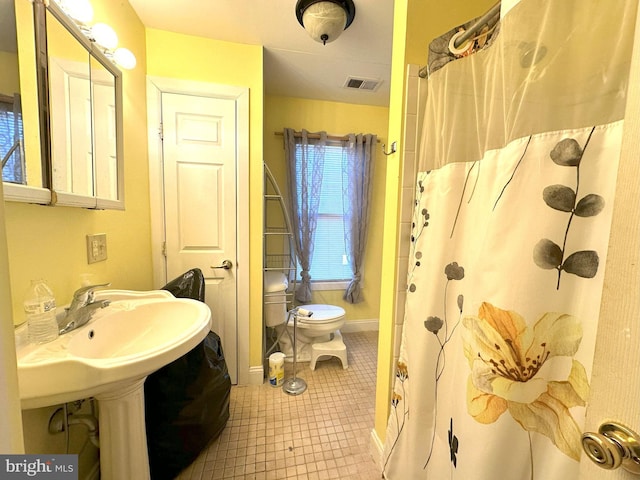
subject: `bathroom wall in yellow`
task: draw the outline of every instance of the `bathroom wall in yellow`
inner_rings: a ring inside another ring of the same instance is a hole
[[[81,274],[89,274],[93,282],[111,282],[115,288],[147,289],[151,287],[150,226],[149,215],[147,145],[139,140],[146,137],[145,60],[144,28],[128,3],[114,4],[105,1],[93,2],[96,13],[95,20],[110,23],[118,33],[122,42],[138,56],[138,68],[123,72],[124,92],[124,150],[126,211],[96,211],[64,207],[49,207],[8,202],[5,210],[13,297],[14,322],[20,323],[24,318],[22,311],[22,296],[32,278],[45,278],[50,283],[59,304],[67,304],[73,291],[80,286]],[[91,233],[107,233],[108,261],[87,265],[85,235]],[[30,123],[24,126],[26,132],[38,127]],[[28,157],[27,162],[39,162],[39,158]],[[101,8],[104,3],[109,3],[108,13]],[[23,33],[19,24],[19,37]]]
[[[275,134],[287,127],[298,131],[304,128],[311,132],[325,130],[328,134],[343,135],[349,133],[375,133],[379,139],[375,160],[370,224],[364,264],[363,302],[356,304],[348,304],[342,298],[344,290],[330,290],[314,291],[312,303],[338,305],[345,309],[347,321],[378,319],[379,313],[382,237],[384,200],[384,183],[387,159],[382,153],[382,145],[387,142],[388,108],[384,107],[341,103],[289,97],[267,96],[265,100],[265,131],[264,135],[265,161],[276,178],[283,195],[288,195],[286,184],[286,168],[284,160],[283,137]]]
[[[251,366],[262,365],[262,184],[263,132],[263,50],[261,46],[239,44],[208,39],[153,29],[147,29],[147,73],[151,76],[167,77],[187,80],[245,87],[249,87],[249,117],[250,125],[249,170],[250,254],[249,265],[251,290],[247,293],[249,300],[250,332],[249,361]]]
[[[35,63],[35,48],[32,3],[15,0],[15,7],[17,30],[17,41],[20,89],[23,127],[25,158],[29,159],[26,166],[27,184],[31,186],[42,187],[42,171],[40,159],[40,134],[38,126],[38,109],[37,86]]]
[[[398,151],[388,157],[387,173],[385,181],[385,193],[382,264],[380,315],[378,346],[378,364],[376,382],[376,392],[374,430],[379,440],[384,441],[388,415],[392,374],[394,312],[396,287],[397,257],[397,241],[399,225],[399,187],[403,147],[402,143],[404,98],[405,52],[407,13],[407,0],[395,0],[394,5],[394,17],[389,125],[388,129],[390,141],[398,141]]]
[[[17,324],[23,321],[22,298],[31,278],[44,278],[50,283],[59,304],[63,305],[69,301],[74,290],[81,285],[81,274],[88,274],[94,282],[111,282],[114,288],[151,289],[150,225],[149,214],[147,148],[146,142],[139,140],[146,137],[145,56],[144,27],[127,2],[114,4],[105,0],[92,2],[96,11],[95,20],[108,22],[118,32],[121,43],[133,51],[138,59],[137,69],[123,72],[124,92],[124,151],[126,211],[94,211],[76,208],[41,206],[7,202],[5,212],[13,302],[14,320]],[[92,233],[107,233],[108,261],[87,265],[85,235]],[[18,38],[25,43],[34,40],[24,36],[19,22]],[[38,126],[30,123],[24,126],[27,135]],[[39,158],[28,156],[27,163],[40,162]],[[31,25],[27,24],[24,35],[32,35]],[[108,12],[103,7],[108,3]]]
[[[77,208],[40,206],[5,201],[3,221],[6,227],[13,315],[15,323],[21,323],[24,319],[22,308],[23,295],[32,278],[47,278],[60,305],[68,303],[74,290],[80,286],[81,275],[87,274],[96,282],[111,282],[113,287],[144,290],[152,287],[148,180],[145,77],[146,73],[144,27],[127,2],[112,2],[108,0],[92,0],[95,12],[95,21],[103,21],[113,26],[120,39],[120,43],[133,51],[139,61],[135,70],[123,72],[124,94],[124,154],[126,211],[95,211]],[[20,71],[23,106],[36,105],[31,2],[17,1],[17,15],[23,14],[22,21],[18,21],[18,40],[20,55]],[[29,453],[65,453],[64,435],[49,435],[46,430],[47,421],[55,408],[23,411],[25,450]],[[108,261],[87,265],[85,235],[91,233],[107,233]],[[36,140],[33,144],[38,145],[37,116],[28,118],[25,111],[25,135]],[[94,462],[97,454],[86,449],[79,461],[81,465]],[[27,151],[27,163],[40,163],[39,153]],[[83,432],[78,430],[70,432],[82,438]],[[30,113],[33,107],[26,107]]]
[[[19,80],[17,56],[15,53],[3,51],[0,50],[0,67],[3,73],[0,77],[0,94],[11,96],[15,93],[19,93]]]

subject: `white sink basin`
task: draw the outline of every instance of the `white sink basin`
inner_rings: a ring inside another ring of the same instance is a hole
[[[143,378],[152,372],[184,355],[202,341],[210,330],[211,314],[209,308],[203,303],[188,299],[176,299],[167,291],[135,292],[116,290],[99,292],[98,299],[111,299],[112,303],[105,308],[98,310],[87,324],[60,337],[55,341],[41,345],[25,345],[18,347],[17,352],[21,404],[24,409],[35,408],[77,400],[117,389],[120,384]]]
[[[210,331],[211,313],[206,304],[191,299],[176,299],[168,292],[162,290],[145,292],[118,290],[96,291],[96,300],[111,299],[110,305],[97,311],[92,319],[85,325],[61,336],[55,341],[41,345],[31,345],[17,339],[24,339],[24,326],[16,334],[19,385],[22,409],[27,409],[59,404],[94,396],[98,402],[100,439],[100,475],[103,480],[150,479],[144,418],[144,382],[147,375],[182,356],[200,343]]]

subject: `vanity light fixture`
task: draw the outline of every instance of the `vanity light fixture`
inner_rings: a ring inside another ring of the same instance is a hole
[[[68,16],[81,25],[88,24],[93,20],[94,10],[89,0],[57,0],[56,2]]]
[[[104,49],[109,50],[113,50],[117,47],[118,43],[118,37],[114,29],[108,25],[104,23],[95,23],[91,28],[91,35],[96,44]]]
[[[298,0],[296,4],[296,15],[299,22],[314,40],[325,44],[331,42],[338,38],[342,31],[349,27],[353,21],[355,16],[355,6],[352,0]]]
[[[96,23],[92,26],[89,25],[93,19],[93,8],[89,0],[55,0],[60,8],[78,27],[83,34],[96,46],[114,63],[118,66],[124,69],[133,69],[136,65],[136,59],[134,54],[130,50],[121,47],[117,49],[118,43],[118,36],[114,29],[110,26],[104,23]]]
[[[115,50],[113,54],[113,59],[115,63],[124,69],[130,70],[135,68],[137,62],[135,56],[129,49],[120,47]]]

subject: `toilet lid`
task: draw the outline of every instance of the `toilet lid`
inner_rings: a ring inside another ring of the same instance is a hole
[[[304,305],[301,307],[313,313],[311,317],[298,317],[298,322],[310,324],[315,324],[326,323],[337,320],[345,315],[345,310],[340,307],[331,305],[315,304],[308,305]]]

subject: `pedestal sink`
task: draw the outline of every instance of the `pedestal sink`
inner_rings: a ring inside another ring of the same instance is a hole
[[[31,345],[17,340],[18,375],[22,408],[27,409],[54,405],[94,396],[99,405],[101,479],[105,480],[136,479],[149,479],[149,471],[144,416],[144,381],[147,375],[182,356],[201,342],[209,332],[211,320],[210,309],[203,303],[189,299],[176,299],[167,291],[141,292],[115,290],[99,292],[98,299],[109,299],[113,302],[107,307],[98,311],[87,324],[60,337],[55,341],[42,345]]]

